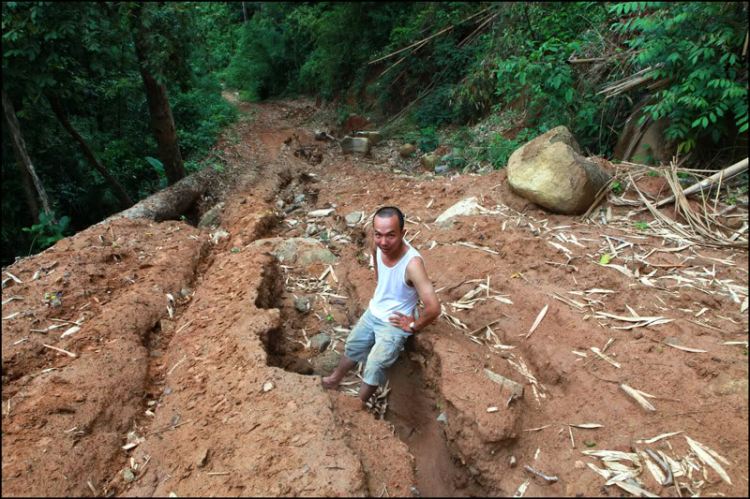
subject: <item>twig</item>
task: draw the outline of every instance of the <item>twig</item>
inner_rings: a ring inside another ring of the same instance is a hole
[[[556,476],[549,476],[535,470],[529,466],[525,464],[524,468],[528,471],[538,476],[551,483],[558,481],[558,477]]]
[[[77,358],[77,355],[71,352],[52,346],[45,344],[43,344],[44,347],[52,349],[58,351],[67,355],[73,358]]]

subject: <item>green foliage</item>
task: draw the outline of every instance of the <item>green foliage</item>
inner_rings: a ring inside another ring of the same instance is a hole
[[[644,231],[648,230],[649,227],[647,223],[645,222],[634,222],[633,224],[635,229],[637,230]]]
[[[618,15],[639,12],[637,16],[614,24],[613,29],[633,37],[626,43],[636,52],[631,60],[639,68],[654,67],[650,74],[654,80],[668,79],[668,85],[656,93],[654,102],[644,107],[644,120],[648,117],[655,120],[665,117],[671,121],[665,132],[666,139],[679,141],[678,152],[690,152],[701,138],[710,136],[715,143],[733,134],[745,132],[748,128],[747,81],[747,64],[740,55],[747,31],[747,4],[738,3],[682,2],[633,2],[613,5],[609,10]]]
[[[439,143],[439,137],[437,131],[437,127],[433,125],[422,129],[420,137],[416,139],[416,144],[421,151],[426,153],[434,151],[438,147]]]
[[[612,190],[615,194],[620,195],[624,192],[623,191],[621,184],[619,182],[615,182],[612,186]]]
[[[32,250],[35,244],[39,251],[47,248],[65,237],[64,233],[67,231],[70,223],[70,218],[66,216],[61,217],[56,223],[53,221],[55,218],[55,212],[51,211],[49,216],[42,212],[39,216],[40,222],[31,226],[22,228],[23,232],[29,232],[33,236],[32,245]]]

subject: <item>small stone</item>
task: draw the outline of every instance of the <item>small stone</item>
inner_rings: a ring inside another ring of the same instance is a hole
[[[415,497],[420,498],[421,496],[417,488],[412,486],[412,487],[409,488],[412,493]]]
[[[449,169],[449,165],[444,164],[442,165],[435,166],[435,174],[440,175],[447,173]]]
[[[184,298],[188,298],[192,293],[192,289],[189,287],[183,287],[180,292],[181,296]]]
[[[399,147],[398,151],[400,156],[406,158],[410,156],[416,152],[416,148],[413,144],[407,143]]]
[[[131,469],[130,468],[127,468],[123,469],[123,477],[126,483],[127,482],[131,482],[135,480],[135,475]]]
[[[356,212],[349,213],[345,218],[348,227],[353,227],[363,219],[364,213],[360,211]]]
[[[319,230],[317,225],[313,224],[308,224],[306,228],[306,233],[307,235],[311,235],[315,234]]]
[[[277,207],[280,209],[284,209],[285,205],[285,202],[282,200],[278,200],[277,203]]]
[[[329,335],[325,333],[319,333],[311,338],[311,344],[312,348],[320,352],[322,352],[327,348],[331,342],[331,339]]]
[[[173,389],[168,387],[166,389],[165,387],[164,393],[165,395],[169,395],[169,394],[173,393]]]
[[[271,381],[267,381],[269,382],[265,382],[262,387],[264,392],[268,392],[274,388],[275,386],[275,384]]]
[[[516,466],[517,462],[517,461],[515,456],[511,456],[510,461],[510,467],[512,468]]]
[[[51,302],[51,306],[56,308],[61,306],[62,304],[60,299],[56,298]]]
[[[297,204],[304,202],[302,201],[305,201],[306,197],[304,194],[300,194],[294,197],[294,203]]]
[[[294,300],[295,309],[301,313],[306,313],[310,311],[311,307],[309,299],[305,298],[298,298]]]
[[[640,331],[637,331],[634,336],[636,340],[637,339],[640,339],[644,337],[644,333]]]
[[[579,460],[574,463],[575,468],[580,469],[585,469],[586,467],[585,463],[582,461]]]
[[[196,462],[196,467],[201,468],[205,466],[208,460],[209,454],[209,449],[207,448],[200,453],[198,458]]]
[[[443,412],[438,416],[437,421],[442,422],[446,424],[448,423],[447,416],[445,412]]]
[[[469,473],[473,476],[476,476],[480,474],[479,470],[473,466],[469,466],[468,471],[469,469]]]
[[[334,350],[328,350],[315,358],[314,362],[315,372],[326,375],[330,375],[337,367],[342,355]]]

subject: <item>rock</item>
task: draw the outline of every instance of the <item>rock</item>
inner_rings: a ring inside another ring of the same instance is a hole
[[[423,168],[428,169],[434,169],[437,165],[441,159],[437,155],[433,154],[426,154],[421,157],[420,163]]]
[[[400,156],[405,158],[410,156],[416,152],[416,148],[413,144],[407,143],[399,147],[398,151],[400,155]]]
[[[445,412],[443,412],[438,416],[437,421],[442,422],[446,424],[448,423],[447,416]]]
[[[227,232],[221,230],[214,233],[210,236],[211,239],[214,244],[218,244],[219,241],[230,236],[231,235]]]
[[[130,468],[126,468],[122,470],[123,476],[123,478],[125,482],[133,482],[136,478],[134,473]]]
[[[305,201],[306,197],[304,194],[300,194],[294,197],[294,203],[297,204],[304,202],[302,201]]]
[[[281,210],[283,210],[285,206],[285,202],[282,200],[278,200],[277,203],[277,207]]]
[[[512,468],[516,466],[517,462],[517,461],[515,456],[511,456],[510,461],[510,467]]]
[[[197,226],[199,228],[209,228],[214,226],[218,226],[221,220],[221,213],[223,209],[223,203],[219,203],[203,215],[200,219]]]
[[[370,121],[365,118],[354,114],[351,114],[346,118],[342,127],[342,135],[350,135],[351,133],[363,130],[368,127]]]
[[[575,460],[574,467],[577,469],[585,469],[586,467],[585,463],[583,461],[577,460],[576,462]]]
[[[337,259],[321,242],[315,239],[298,237],[286,239],[278,238],[261,239],[253,242],[248,246],[253,247],[260,247],[267,251],[274,253],[279,260],[285,264],[295,263],[304,266],[313,263],[335,263]]]
[[[347,136],[342,139],[340,143],[343,153],[346,154],[354,153],[364,155],[370,154],[371,144],[368,138]]]
[[[438,224],[452,218],[459,216],[468,216],[481,214],[480,206],[478,205],[476,197],[470,197],[462,200],[457,203],[441,214],[436,220]]]
[[[311,304],[309,299],[300,297],[294,300],[295,309],[301,313],[305,313],[309,312],[311,308]]]
[[[329,335],[325,333],[319,333],[311,338],[311,347],[316,350],[322,352],[330,345],[331,339]]]
[[[469,473],[473,476],[476,476],[480,474],[479,470],[475,467],[473,466],[469,466],[468,469]]]
[[[511,393],[515,393],[519,399],[523,397],[524,389],[522,385],[518,383],[493,372],[490,370],[485,368],[485,371],[490,380],[494,381],[496,383],[500,384],[503,389],[508,389]]]
[[[325,375],[330,375],[337,367],[342,355],[334,350],[328,350],[315,358],[313,362],[314,372]]]
[[[58,298],[52,299],[51,306],[57,308],[61,306],[62,304],[60,299]]]
[[[197,460],[196,461],[196,466],[199,468],[203,468],[207,463],[209,455],[209,449],[207,448],[200,452]]]
[[[262,386],[263,392],[268,392],[272,390],[275,386],[274,382],[270,381],[266,381]]]
[[[353,212],[349,214],[345,217],[345,219],[347,226],[352,227],[353,227],[363,219],[364,213],[360,211],[356,211],[358,212]]]
[[[310,236],[314,234],[319,230],[317,225],[313,224],[308,224],[306,228],[306,233],[309,237]]]
[[[529,142],[514,152],[509,159],[507,169],[508,181],[513,191],[529,200],[554,212],[569,214],[582,213],[592,204],[597,193],[609,180],[610,176],[598,163],[582,156],[580,147],[567,129],[562,126],[553,129]]]
[[[448,164],[442,164],[434,167],[435,174],[440,175],[444,174],[448,172],[450,168]]]
[[[324,217],[328,216],[334,212],[336,210],[332,209],[323,209],[319,210],[316,210],[308,212],[307,215],[311,217]]]
[[[380,132],[370,131],[360,131],[355,134],[355,137],[362,137],[367,138],[370,142],[371,146],[375,146],[383,140],[383,136]]]
[[[300,358],[296,360],[293,364],[289,366],[289,370],[298,374],[307,375],[313,374],[314,370],[312,366],[308,360]]]
[[[187,298],[191,296],[193,291],[190,287],[189,287],[186,286],[181,289],[180,294],[183,298]]]

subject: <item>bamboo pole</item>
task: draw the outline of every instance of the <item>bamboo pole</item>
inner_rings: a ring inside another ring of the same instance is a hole
[[[745,159],[731,166],[726,168],[695,184],[682,191],[682,196],[688,196],[696,192],[701,191],[706,187],[710,186],[720,179],[726,181],[743,172],[748,169],[748,158]],[[660,207],[676,200],[674,195],[656,203],[654,207]]]

